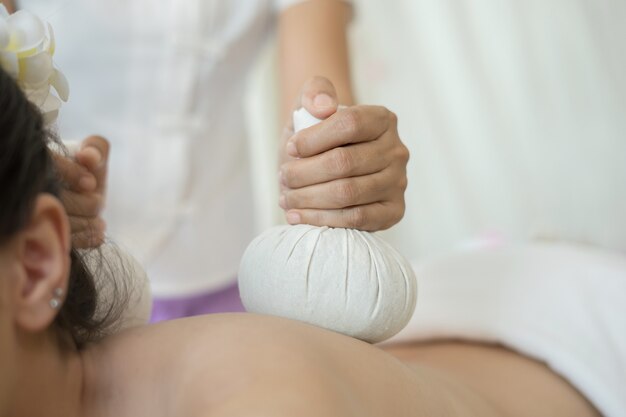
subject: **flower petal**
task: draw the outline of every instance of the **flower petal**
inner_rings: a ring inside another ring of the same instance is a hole
[[[67,102],[69,98],[70,89],[69,88],[69,84],[66,78],[62,72],[55,68],[53,74],[50,79],[50,83],[54,88],[59,96],[59,98],[65,102]]]
[[[0,51],[0,65],[12,78],[17,79],[19,74],[19,62],[16,53],[8,51]]]
[[[40,52],[34,55],[22,58],[19,60],[20,70],[19,80],[26,84],[33,84],[38,85],[43,82],[49,80],[52,75],[54,70],[51,57],[47,52]]]
[[[10,36],[9,27],[4,18],[0,17],[0,49],[5,49],[8,45],[10,40]]]
[[[8,47],[19,53],[25,51],[29,51],[33,49],[38,50],[44,42],[46,35],[45,27],[42,21],[35,15],[25,10],[20,10],[11,15],[6,19],[11,35],[11,43]]]
[[[41,107],[45,102],[50,94],[50,88],[48,83],[45,82],[38,85],[34,84],[29,84],[19,83],[19,84],[27,98],[36,106]]]
[[[8,11],[5,6],[1,3],[0,4],[0,18],[7,18],[9,15]]]
[[[40,108],[44,121],[46,125],[53,123],[58,118],[59,110],[61,106],[61,102],[58,98],[53,95],[49,95],[45,102]]]
[[[52,56],[54,55],[56,48],[56,44],[55,35],[52,26],[48,23],[47,22],[48,33],[47,46],[46,44],[45,50]]]

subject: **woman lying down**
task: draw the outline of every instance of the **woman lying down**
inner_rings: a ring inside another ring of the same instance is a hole
[[[100,337],[108,319],[116,318],[113,310],[102,312],[96,304],[96,288],[79,255],[71,249],[68,218],[58,196],[59,189],[40,116],[10,77],[0,71],[0,405],[1,417],[248,416],[399,416],[599,416],[598,411],[585,394],[541,362],[494,344],[448,341],[408,342],[384,349],[344,336],[294,321],[248,314],[229,314],[198,317],[133,328],[114,335]],[[564,343],[562,355],[570,355]]]

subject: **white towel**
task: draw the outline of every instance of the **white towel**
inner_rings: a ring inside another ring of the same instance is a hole
[[[420,292],[415,313],[408,326],[390,341],[423,340],[454,338],[478,341],[498,342],[528,356],[542,360],[579,390],[607,417],[626,416],[626,256],[583,246],[549,243],[528,245],[459,253],[424,262],[414,262],[415,271],[420,278]]]

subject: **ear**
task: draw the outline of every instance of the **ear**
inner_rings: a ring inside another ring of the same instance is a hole
[[[17,242],[19,275],[16,290],[15,316],[17,325],[25,331],[34,332],[44,330],[52,323],[59,309],[52,300],[57,300],[59,308],[67,291],[67,282],[71,263],[69,254],[71,249],[68,217],[59,200],[48,194],[41,194],[36,200],[32,214],[25,228],[21,231]]]

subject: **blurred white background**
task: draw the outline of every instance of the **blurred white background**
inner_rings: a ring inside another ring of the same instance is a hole
[[[383,235],[405,255],[414,259],[474,245],[542,239],[566,240],[625,251],[626,247],[626,29],[626,2],[610,0],[499,1],[495,0],[355,0],[356,12],[351,31],[353,72],[359,102],[385,105],[399,115],[400,135],[411,151],[405,220]],[[275,143],[279,134],[273,48],[269,46],[253,76],[247,107],[259,231],[283,220],[277,201]]]

